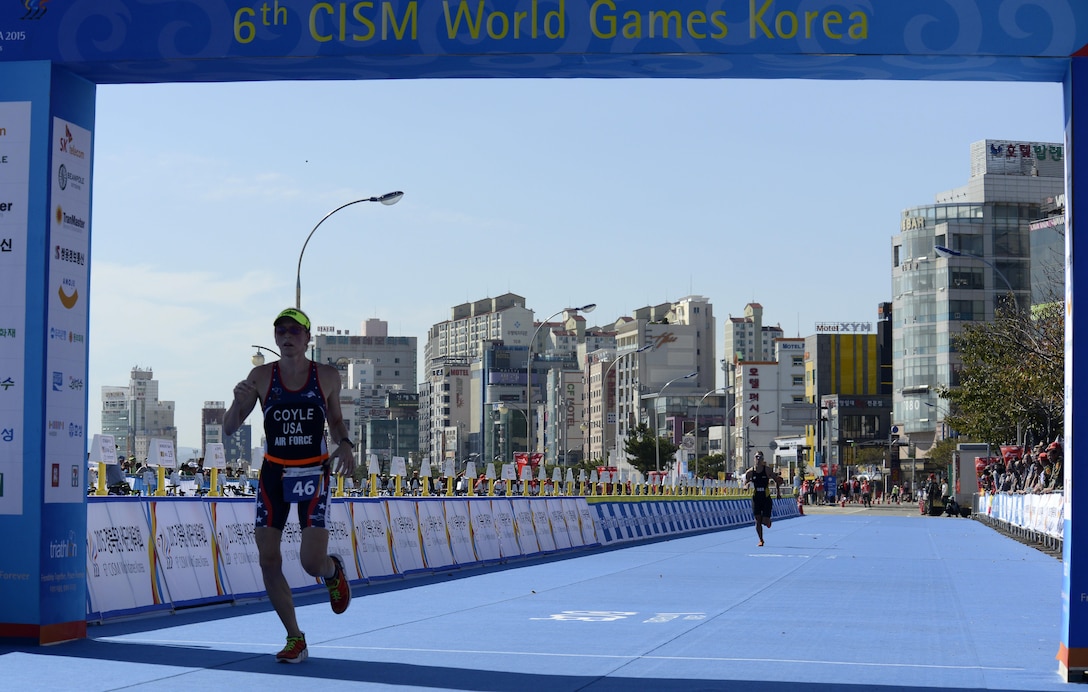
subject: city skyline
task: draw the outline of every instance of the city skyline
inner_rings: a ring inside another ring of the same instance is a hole
[[[273,346],[271,320],[281,308],[293,304],[296,262],[306,235],[326,213],[350,200],[400,189],[407,195],[397,206],[357,205],[332,216],[312,238],[301,265],[302,305],[316,323],[352,331],[370,317],[388,321],[390,334],[420,339],[458,303],[511,292],[522,295],[539,320],[570,305],[599,304],[586,323],[602,326],[643,306],[704,294],[715,306],[719,348],[724,321],[755,300],[764,306],[766,323],[781,325],[786,336],[808,336],[821,321],[876,321],[877,304],[891,299],[890,246],[901,212],[967,180],[970,142],[986,139],[1063,142],[1060,86],[1052,84],[660,80],[420,81],[99,86],[92,224],[89,433],[99,432],[101,386],[125,384],[132,366],[153,368],[163,399],[175,401],[179,446],[199,447],[200,408],[205,400],[229,401],[234,384],[248,373],[254,343]],[[259,439],[259,414],[249,418]]]

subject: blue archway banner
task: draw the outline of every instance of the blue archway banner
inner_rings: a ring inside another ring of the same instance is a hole
[[[149,3],[137,0],[5,0],[0,7],[0,61],[48,60],[96,83],[450,77],[732,77],[755,78],[1009,80],[1062,81],[1070,56],[1088,51],[1088,3],[1077,0],[671,0],[357,0],[329,2],[309,0],[180,0]]]

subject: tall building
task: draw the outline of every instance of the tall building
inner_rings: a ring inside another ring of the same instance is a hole
[[[730,449],[733,463],[726,465],[737,475],[753,465],[755,452],[763,451],[767,459],[773,458],[775,439],[784,435],[795,435],[803,431],[803,426],[787,421],[783,415],[784,405],[804,403],[805,397],[805,339],[781,337],[774,339],[770,345],[774,357],[767,360],[742,360],[736,363],[732,373],[733,428]]]
[[[1031,287],[1031,301],[1034,306],[1059,300],[1064,301],[1065,265],[1065,193],[1045,198],[1041,208],[1044,217],[1032,221],[1030,225]]]
[[[407,457],[419,451],[415,435],[417,395],[417,337],[389,336],[387,322],[379,319],[369,319],[361,325],[361,335],[353,335],[334,326],[318,326],[314,337],[313,360],[332,365],[340,372],[344,388],[341,394],[341,405],[346,424],[364,463],[368,455],[394,450],[400,456]],[[385,421],[400,418],[402,423],[393,425],[396,442],[390,445],[390,433],[384,427],[375,438],[370,436],[374,429],[369,423],[373,420]],[[412,405],[407,408],[402,403],[409,399]],[[410,442],[406,431],[410,428],[412,432]]]
[[[1044,217],[1044,202],[1064,192],[1064,152],[1062,144],[997,140],[985,140],[970,144],[970,177],[965,185],[936,195],[934,204],[908,208],[901,213],[900,232],[892,240],[893,423],[923,452],[933,444],[937,428],[947,414],[946,403],[937,396],[942,388],[957,386],[961,364],[952,342],[966,324],[992,321],[1002,300],[1022,309],[1029,309],[1032,299],[1031,223]],[[956,256],[943,256],[934,249],[938,246],[952,249]]]
[[[763,324],[763,306],[757,303],[750,303],[745,306],[743,316],[739,317],[730,316],[725,325],[723,350],[726,361],[733,362],[749,360],[767,362],[774,361],[774,340],[784,336],[784,330],[778,325],[772,326]]]
[[[103,433],[114,435],[119,455],[134,457],[141,462],[146,461],[151,439],[166,439],[177,448],[177,429],[174,423],[175,410],[173,401],[159,401],[159,382],[154,379],[152,370],[135,367],[131,370],[128,387],[106,386],[102,387],[102,421]]]
[[[207,459],[208,455],[207,451],[209,443],[220,443],[224,445],[225,458],[228,468],[237,469],[244,466],[248,466],[251,444],[251,426],[247,424],[242,424],[233,436],[225,437],[223,428],[226,411],[225,401],[205,401],[201,413],[201,457]]]
[[[589,458],[607,460],[611,466],[623,467],[626,463],[623,450],[632,431],[641,423],[657,429],[659,435],[682,443],[690,398],[714,390],[716,383],[716,328],[712,305],[706,296],[685,296],[674,302],[640,308],[615,324],[615,349],[613,353],[599,352],[586,354],[584,378],[588,386],[585,421],[587,436],[585,452]]]
[[[493,411],[484,409],[484,401],[500,401],[486,398],[485,390],[489,386],[490,372],[483,364],[488,352],[498,346],[506,345],[519,346],[522,353],[527,353],[527,345],[534,331],[533,312],[525,308],[525,298],[508,292],[500,296],[457,305],[452,308],[450,319],[434,324],[429,331],[424,350],[425,378],[419,386],[420,397],[418,446],[435,462],[448,456],[461,459],[474,455],[485,460],[494,458],[496,436],[492,433]],[[512,370],[509,352],[499,359],[505,369]],[[502,375],[497,378],[510,386],[513,375]],[[525,355],[521,355],[519,366],[524,377]],[[510,403],[523,400],[510,394]],[[450,440],[457,440],[451,450]],[[524,392],[524,378],[520,386]]]

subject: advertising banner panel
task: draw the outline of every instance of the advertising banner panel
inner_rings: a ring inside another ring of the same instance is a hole
[[[478,562],[473,543],[468,504],[468,500],[455,499],[442,502],[445,515],[450,547],[455,563],[460,566],[470,565]]]
[[[145,503],[136,498],[130,499],[111,499],[112,501],[92,501],[88,503],[87,538],[87,563],[88,617],[116,616],[168,608],[152,570],[153,544]]]
[[[540,553],[540,548],[536,536],[531,505],[529,498],[513,498],[512,503],[516,535],[522,555],[530,556]]]
[[[488,499],[475,499],[468,502],[475,553],[481,562],[493,562],[501,559],[501,553],[498,534],[492,514],[491,503]]]
[[[416,501],[420,533],[422,539],[423,555],[426,566],[431,569],[436,569],[453,565],[454,559],[450,544],[450,539],[447,528],[445,511],[443,507],[444,499],[421,499]]]
[[[415,500],[407,499],[391,499],[385,501],[388,516],[392,547],[393,563],[398,573],[407,574],[425,569]]]
[[[170,602],[175,606],[193,605],[225,600],[226,590],[219,578],[213,553],[213,528],[203,502],[200,498],[171,498],[167,500],[152,501],[149,505],[151,534],[154,541],[155,563]]]
[[[357,568],[364,578],[371,580],[392,577],[396,572],[393,565],[391,551],[392,540],[384,501],[376,499],[350,501]]]

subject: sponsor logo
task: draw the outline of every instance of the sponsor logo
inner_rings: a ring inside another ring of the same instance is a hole
[[[0,338],[16,338],[17,334],[17,327],[0,327]]]
[[[50,0],[22,0],[22,3],[26,10],[26,13],[19,20],[39,20],[47,11],[46,3]]]
[[[47,430],[49,436],[54,437],[63,432],[66,426],[64,421],[58,420],[51,420],[47,422]]]
[[[85,178],[68,170],[64,164],[61,164],[58,170],[58,184],[61,190],[65,191],[70,183],[74,191],[81,191],[85,182]]]
[[[0,389],[6,391],[14,387],[15,383],[13,379],[9,375],[2,380],[0,380]]]
[[[82,391],[84,387],[84,382],[82,378],[78,378],[70,376],[68,379],[68,389],[76,391]]]
[[[74,531],[70,531],[67,539],[50,540],[49,545],[49,555],[50,559],[54,559],[73,558],[78,556],[78,543],[75,539],[75,535]]]
[[[60,152],[70,155],[75,158],[81,159],[85,159],[85,152],[78,147],[68,126],[65,124],[65,134],[59,139],[59,148]]]
[[[50,340],[68,340],[68,334],[67,330],[55,328],[50,328]]]
[[[70,295],[65,293],[65,284],[68,284],[71,280],[66,279],[58,289],[58,296],[62,305],[67,309],[71,309],[74,308],[78,301],[79,296],[78,291],[74,286],[71,286],[72,290]]]
[[[70,249],[56,244],[54,251],[54,259],[65,262],[76,264],[80,266],[85,266],[86,262],[86,257],[84,252]]]
[[[0,441],[7,442],[11,442],[14,440],[15,432],[14,428],[5,428],[0,431]]]
[[[71,422],[68,426],[68,434],[70,438],[82,438],[84,434],[84,430],[83,426]]]
[[[63,373],[58,371],[53,371],[52,387],[52,391],[57,392],[64,391],[64,378]]]
[[[84,230],[86,226],[86,221],[80,217],[74,214],[70,214],[64,211],[62,207],[58,205],[55,212],[55,220],[58,225],[61,225],[79,230]]]
[[[12,252],[13,246],[13,241],[11,237],[7,238],[0,238],[0,252]]]
[[[673,332],[665,332],[655,338],[652,350],[655,350],[670,343],[676,342],[677,338]]]

